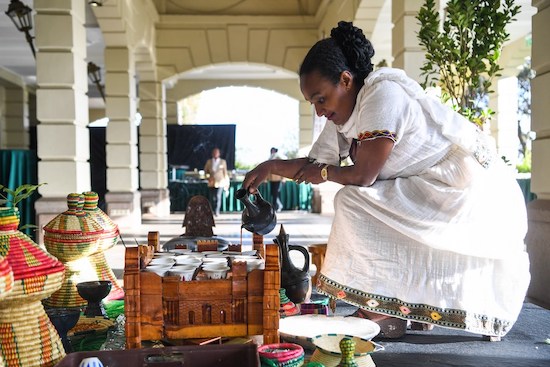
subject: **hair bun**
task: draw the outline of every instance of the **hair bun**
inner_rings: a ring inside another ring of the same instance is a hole
[[[354,26],[352,22],[340,21],[337,26],[331,30],[331,36],[347,55],[347,50],[354,50],[361,49],[365,48],[367,51],[366,55],[371,59],[374,55],[374,49],[371,44],[367,39],[361,29],[355,26]]]

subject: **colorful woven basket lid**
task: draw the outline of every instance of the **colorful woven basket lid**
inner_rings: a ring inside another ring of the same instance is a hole
[[[118,235],[118,225],[112,221],[112,219],[102,210],[98,206],[99,197],[97,193],[92,191],[88,191],[83,193],[84,197],[84,203],[83,210],[92,216],[92,218],[98,222],[102,226],[105,231],[116,231]]]
[[[48,233],[72,234],[93,235],[100,234],[104,231],[101,225],[94,220],[88,213],[83,210],[84,204],[84,195],[76,193],[70,193],[67,197],[68,210],[58,215],[47,224],[44,227],[44,231]]]
[[[102,210],[98,206],[99,197],[97,193],[92,191],[83,192],[84,198],[84,211],[90,215],[98,224],[100,224],[104,231],[101,235],[102,242],[101,246],[101,250],[106,250],[112,247],[118,242],[119,232],[118,225]]]
[[[63,264],[35,243],[28,236],[21,232],[16,230],[2,231],[0,228],[0,256],[5,257],[12,270],[14,280],[29,279],[41,277],[59,272],[63,272],[65,268]],[[19,222],[19,216],[17,211],[13,211],[17,214],[13,219],[16,229]]]

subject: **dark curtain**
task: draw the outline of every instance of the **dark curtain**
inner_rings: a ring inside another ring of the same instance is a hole
[[[91,182],[91,189],[98,194],[99,198],[98,207],[105,211],[105,194],[107,193],[106,180],[106,171],[107,167],[106,162],[106,127],[89,127],[90,137],[90,160]]]
[[[12,190],[24,184],[38,184],[37,179],[37,155],[35,150],[0,150],[0,183]],[[34,203],[40,196],[36,191],[28,198],[21,201],[18,205],[20,216],[20,226],[28,224],[36,224]],[[29,228],[22,231],[35,240],[36,239],[34,229]]]
[[[167,140],[168,164],[172,166],[187,166],[189,170],[196,169],[203,169],[206,162],[211,156],[211,152],[213,148],[218,147],[221,152],[221,157],[227,161],[228,170],[234,169],[235,163],[235,145],[236,125],[167,125]]]

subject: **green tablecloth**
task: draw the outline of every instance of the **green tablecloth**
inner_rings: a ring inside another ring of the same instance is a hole
[[[185,211],[189,200],[193,196],[198,195],[202,195],[209,198],[209,191],[206,182],[194,182],[172,181],[169,184],[171,207],[171,212],[180,212]],[[312,189],[311,184],[298,184],[292,181],[285,181],[281,186],[281,191],[280,198],[283,204],[283,210],[311,210]],[[229,190],[225,192],[222,204],[222,212],[241,212],[244,208],[240,201],[235,198],[235,193],[241,186],[241,182],[231,182]],[[264,182],[259,188],[260,193],[264,199],[271,201],[270,185]]]

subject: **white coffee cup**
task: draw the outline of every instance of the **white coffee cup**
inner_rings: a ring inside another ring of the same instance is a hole
[[[89,358],[85,358],[80,362],[79,367],[103,367],[103,365],[101,361],[100,361],[98,357],[87,357]]]

